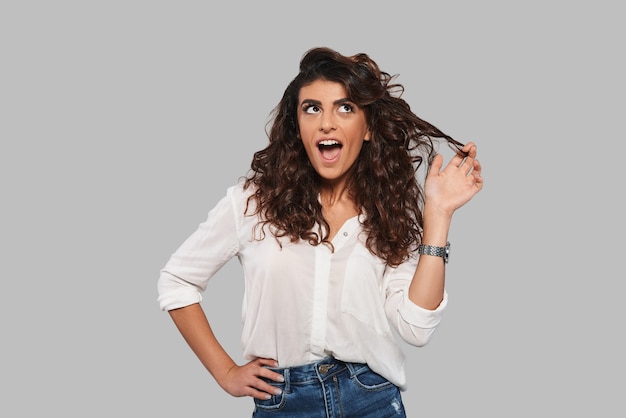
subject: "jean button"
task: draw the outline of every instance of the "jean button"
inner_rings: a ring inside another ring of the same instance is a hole
[[[319,370],[321,374],[326,374],[329,370],[335,366],[335,364],[324,364],[319,366]]]

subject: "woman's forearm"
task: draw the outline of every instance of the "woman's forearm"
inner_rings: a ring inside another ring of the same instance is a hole
[[[426,255],[421,255],[419,259],[417,267],[409,289],[409,299],[414,303],[426,309],[432,310],[438,307],[443,299],[445,288],[445,264],[442,257]],[[423,244],[442,247],[446,245],[449,230],[451,222],[451,216],[445,214],[439,213],[434,209],[426,207],[424,214],[424,227],[422,241]]]
[[[169,313],[175,324],[185,340],[204,366],[220,385],[223,378],[232,367],[236,365],[232,358],[228,355],[215,336],[204,312],[200,304],[197,303],[181,308],[170,310]]]

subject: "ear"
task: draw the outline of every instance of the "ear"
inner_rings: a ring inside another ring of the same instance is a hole
[[[297,122],[298,121],[293,120],[289,123],[293,126],[292,127],[296,133],[296,137],[297,139],[301,139],[300,130],[299,126]]]
[[[368,129],[364,137],[364,141],[370,141],[371,137],[371,131]]]

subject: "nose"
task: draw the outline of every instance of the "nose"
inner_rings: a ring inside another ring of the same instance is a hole
[[[332,113],[328,113],[324,112],[321,116],[320,125],[320,130],[324,132],[329,132],[335,129],[335,122]]]

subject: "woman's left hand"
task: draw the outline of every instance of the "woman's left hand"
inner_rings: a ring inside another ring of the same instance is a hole
[[[468,154],[465,158],[461,153],[454,156],[442,171],[443,157],[440,153],[435,157],[425,180],[425,199],[426,205],[450,217],[455,211],[466,203],[483,188],[483,179],[481,175],[481,166],[476,158],[477,150],[476,146],[472,141],[463,146],[463,151]]]

